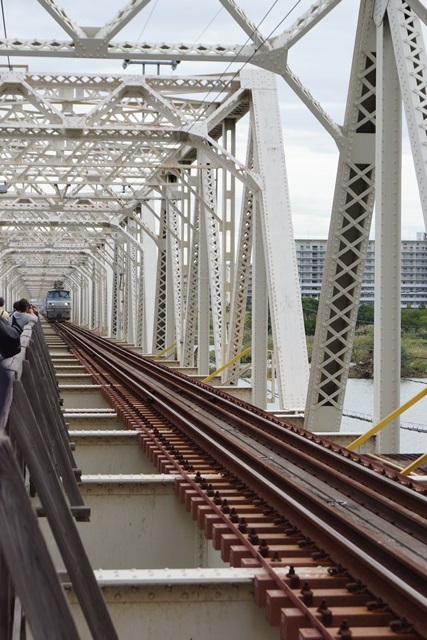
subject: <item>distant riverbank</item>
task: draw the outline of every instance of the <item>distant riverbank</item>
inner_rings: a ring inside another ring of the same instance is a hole
[[[424,337],[424,332],[405,332],[402,337],[401,370],[401,378],[427,378],[427,337]],[[373,355],[374,344],[373,337],[373,325],[360,327],[357,329],[353,347],[352,362],[350,373],[350,378],[362,378],[369,379],[373,377],[373,366],[374,368]],[[307,346],[310,359],[311,355],[313,340],[313,336],[307,336]]]

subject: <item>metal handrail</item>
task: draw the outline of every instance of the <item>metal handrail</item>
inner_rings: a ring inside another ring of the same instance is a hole
[[[425,396],[427,395],[427,387],[412,398],[406,402],[400,407],[391,413],[370,429],[364,434],[352,442],[347,448],[352,451],[364,443],[374,435],[380,431],[409,408],[415,404]]]
[[[176,341],[170,345],[164,349],[164,350],[157,354],[153,357],[153,360],[156,360],[160,358],[168,352],[172,350],[176,345]]]
[[[211,380],[217,375],[221,373],[230,366],[234,364],[240,359],[246,355],[251,351],[251,347],[247,347],[244,351],[237,355],[228,362],[218,369],[202,380],[202,382],[207,383]]]
[[[36,325],[32,330],[26,329],[21,337],[21,353],[5,362],[5,369],[12,381],[12,399],[2,410],[2,424],[6,427],[0,438],[0,526],[2,533],[0,540],[0,600],[7,603],[7,607],[3,606],[0,617],[0,637],[5,640],[12,640],[12,629],[26,622],[13,620],[13,602],[16,597],[20,599],[33,636],[35,640],[78,640],[79,636],[71,616],[66,614],[69,609],[52,560],[40,531],[24,478],[28,471],[41,505],[40,512],[46,516],[74,590],[94,640],[117,640],[117,634],[78,532],[74,518],[86,519],[87,510],[82,501],[76,480],[75,465],[67,436],[65,423],[60,409],[58,388],[47,361],[47,348],[41,328]],[[42,577],[34,568],[43,567]]]

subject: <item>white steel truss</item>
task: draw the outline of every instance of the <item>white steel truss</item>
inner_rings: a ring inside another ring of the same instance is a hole
[[[46,19],[47,35],[0,37],[0,54],[13,62],[0,73],[0,291],[9,304],[18,297],[43,298],[54,279],[61,279],[73,290],[74,320],[153,353],[172,348],[182,367],[196,365],[200,374],[209,373],[209,353],[213,350],[216,368],[238,355],[243,346],[243,332],[250,289],[261,308],[253,309],[254,402],[264,405],[268,308],[270,316],[281,409],[305,408],[307,429],[327,431],[339,428],[350,361],[365,258],[378,182],[378,265],[384,276],[378,286],[376,341],[376,418],[380,418],[398,402],[397,391],[384,398],[396,381],[386,374],[400,359],[382,356],[386,342],[398,345],[399,322],[390,322],[390,299],[398,286],[398,233],[388,228],[400,224],[399,162],[389,163],[386,138],[397,156],[401,153],[398,105],[403,102],[424,214],[427,223],[426,88],[426,55],[422,32],[427,10],[422,0],[361,0],[344,123],[337,124],[294,71],[288,53],[336,10],[341,0],[307,1],[300,16],[284,7],[275,29],[262,33],[263,19],[253,18],[250,0],[217,0],[239,37],[237,42],[146,42],[126,37],[137,20],[155,8],[153,0],[131,0],[112,17],[100,18],[99,26],[83,27],[54,0],[32,0]],[[308,369],[277,93],[272,74],[286,83],[337,144],[339,159],[324,278],[310,373]],[[132,74],[32,72],[14,63],[34,58],[118,61],[147,64],[190,62],[222,64],[226,71],[193,76]],[[223,381],[235,379],[236,365],[223,375]],[[384,106],[387,99],[396,105],[394,114]],[[394,274],[384,285],[384,277],[391,268]],[[385,170],[395,176],[393,182],[383,176]],[[240,71],[228,71],[229,64],[239,65]],[[384,112],[378,118],[377,99]]]

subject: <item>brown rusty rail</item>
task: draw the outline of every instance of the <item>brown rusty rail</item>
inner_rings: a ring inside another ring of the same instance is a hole
[[[296,596],[291,587],[293,577],[277,574],[279,566],[295,566],[299,551],[308,547],[318,566],[327,566],[334,577],[346,570],[356,578],[354,590],[363,594],[378,594],[370,610],[377,619],[390,619],[390,609],[398,613],[400,620],[392,625],[410,633],[414,625],[421,637],[427,638],[425,621],[427,617],[426,550],[427,499],[423,488],[359,456],[270,416],[209,387],[189,381],[186,377],[82,330],[68,325],[59,327],[59,332],[100,381],[111,382],[111,375],[122,384],[121,390],[107,391],[133,426],[142,430],[141,444],[159,468],[178,474],[185,480],[177,492],[199,524],[221,549],[227,562],[240,563],[239,548],[243,547],[254,562],[265,565],[283,596],[276,595],[276,619],[278,602],[286,605],[281,612],[297,608],[300,613],[286,616],[288,628],[300,616],[324,638],[333,638],[323,621],[329,617],[322,602],[313,612],[308,594]],[[253,519],[261,516],[262,526],[256,525],[252,535],[242,522],[246,508]],[[218,488],[223,477],[230,478],[229,498],[224,498],[224,487]],[[146,412],[163,419],[162,428],[153,427]],[[261,530],[267,524],[262,518],[271,515],[274,532]],[[254,500],[262,508],[253,515]],[[283,555],[286,545],[295,556]],[[344,637],[347,630],[343,627],[340,636]]]

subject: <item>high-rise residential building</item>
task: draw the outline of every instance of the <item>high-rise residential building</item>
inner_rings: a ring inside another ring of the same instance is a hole
[[[401,240],[401,307],[409,306],[418,307],[423,305],[427,306],[427,234],[419,233],[416,240]],[[312,297],[319,298],[321,289],[326,252],[327,239],[299,239],[295,241],[302,297]],[[361,303],[374,303],[374,292],[375,288],[374,273],[375,262],[374,255],[375,241],[369,240],[361,295]]]

